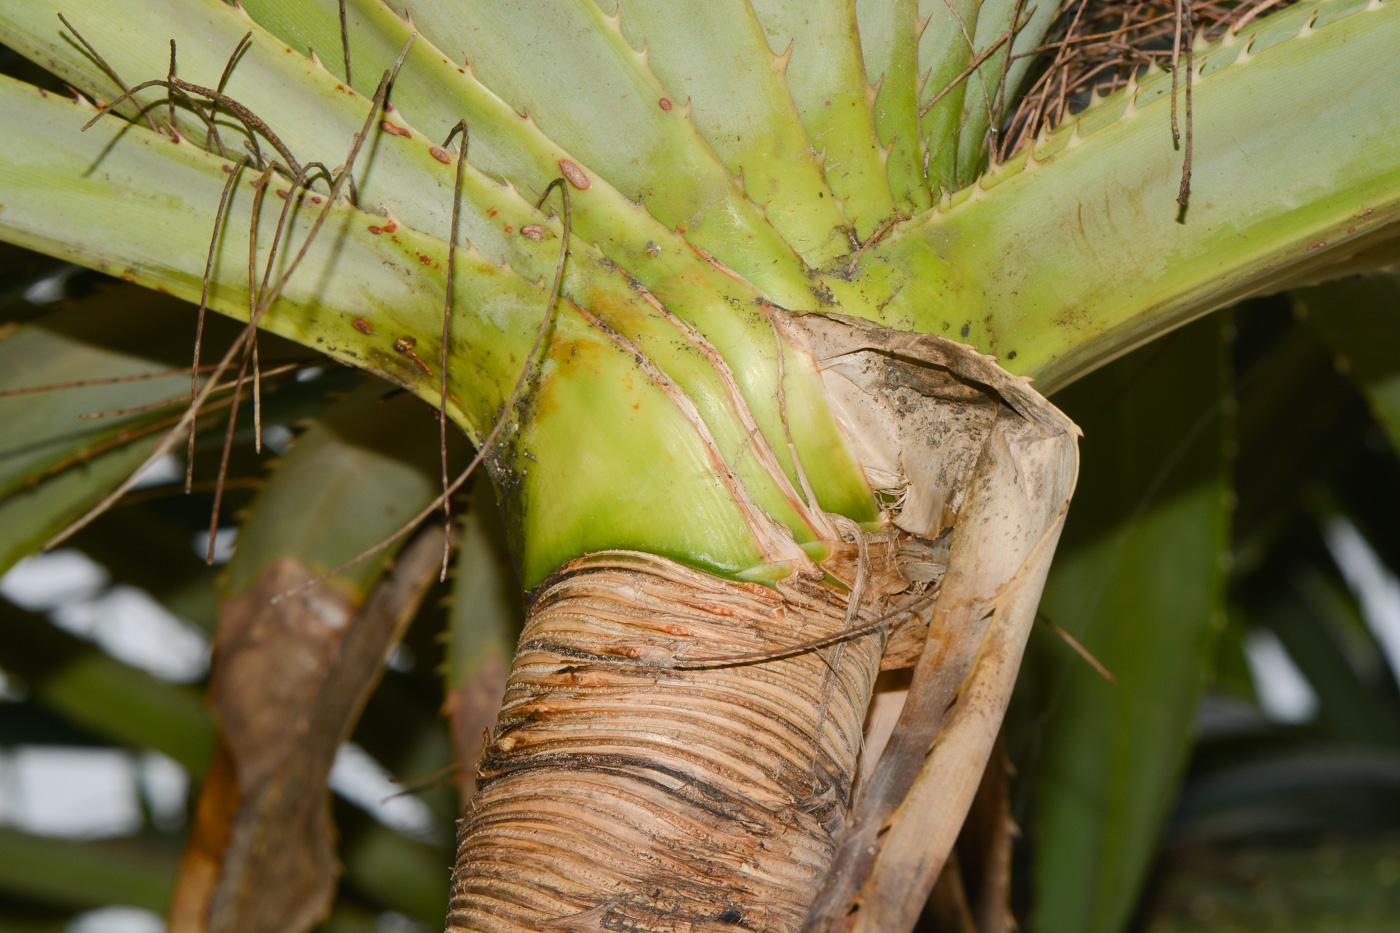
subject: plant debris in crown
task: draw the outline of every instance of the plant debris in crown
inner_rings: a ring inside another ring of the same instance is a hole
[[[1180,0],[1067,0],[1041,46],[1016,55],[1036,59],[1000,137],[999,162],[1018,152],[1044,128],[1052,128],[1087,106],[1094,92],[1104,96],[1125,86],[1130,78],[1153,66],[1170,70],[1181,24],[1180,55],[1189,51],[1199,36],[1214,42],[1231,29],[1240,30],[1264,13],[1273,13],[1294,4],[1297,0],[1243,0],[1239,2],[1205,2],[1185,3]]]

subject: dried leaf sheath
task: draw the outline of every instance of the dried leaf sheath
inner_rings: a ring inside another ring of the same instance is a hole
[[[852,807],[851,824],[804,930],[910,930],[957,837],[997,736],[1076,478],[1078,429],[1020,378],[1009,376],[988,358],[941,338],[886,330],[862,331],[816,315],[795,321],[810,333],[811,347],[838,402],[838,413],[867,464],[882,454],[901,471],[883,492],[900,497],[892,523],[916,536],[934,536],[951,527],[946,566],[929,623],[929,633],[894,732]]]

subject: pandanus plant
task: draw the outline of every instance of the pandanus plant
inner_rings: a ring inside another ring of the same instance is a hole
[[[4,398],[3,446],[31,451],[4,469],[5,561],[72,534],[131,488],[128,472],[176,450],[192,462],[217,418],[308,411],[285,374],[306,365],[304,348],[384,379],[442,412],[440,437],[408,439],[412,399],[380,403],[381,388],[349,393],[300,436],[246,518],[224,583],[211,696],[223,737],[206,779],[170,920],[176,930],[302,930],[325,914],[336,878],[323,785],[332,755],[457,535],[403,530],[442,510],[478,461],[488,469],[528,613],[511,662],[499,632],[454,628],[450,702],[465,787],[449,930],[910,930],[946,867],[970,807],[989,844],[969,886],[946,895],[979,930],[1005,929],[1006,811],[996,739],[1076,479],[1078,428],[1043,397],[1149,340],[1239,299],[1385,264],[1400,215],[1400,4],[1372,0],[1213,5],[1001,0],[623,0],[614,13],[590,0],[243,0],[25,0],[0,7],[0,39],[77,91],[74,97],[0,78],[0,237],[171,295],[108,294],[109,314],[74,306],[58,330],[13,327],[0,345],[7,389],[75,380],[99,385],[113,416],[79,440],[22,394]],[[1222,380],[1218,330],[1175,344],[1174,365],[1213,398]],[[460,613],[483,616],[483,532],[469,524],[457,550]],[[1214,487],[1201,553],[1212,567],[1221,544],[1221,490]],[[155,362],[195,333],[194,364],[173,377]],[[1174,737],[1150,783],[1169,787],[1185,744]],[[1097,925],[1117,926],[1131,909],[1133,880]],[[247,324],[231,331],[204,317],[208,308]],[[1148,849],[1124,856],[1139,880]],[[227,348],[199,355],[205,330]],[[476,448],[458,451],[449,419]]]

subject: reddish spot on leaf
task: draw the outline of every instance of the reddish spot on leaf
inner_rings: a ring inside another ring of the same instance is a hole
[[[1320,241],[1306,247],[1306,250],[1310,251],[1324,247],[1327,245],[1326,241]]]
[[[395,341],[394,346],[395,351],[405,355],[411,352],[416,346],[416,339],[411,337],[400,337]]]
[[[659,99],[659,105],[663,111],[668,112],[672,110],[673,104],[667,97],[663,97]]]
[[[420,253],[419,252],[418,256],[420,263],[426,265],[430,265],[432,262],[431,258],[424,254]]]
[[[382,120],[379,125],[383,131],[392,135],[403,137],[410,137],[411,133],[408,129],[397,126],[387,120]]]
[[[591,187],[591,182],[583,170],[578,165],[567,159],[559,159],[558,165],[562,174],[571,185],[579,190],[585,190]]]
[[[374,331],[371,325],[361,318],[356,318],[351,325],[358,331],[367,335],[373,335]]]
[[[486,213],[488,217],[493,218],[498,214],[498,209],[493,207],[488,209]]]
[[[545,238],[548,232],[542,225],[531,224],[522,226],[520,233],[533,241],[539,241]]]
[[[442,164],[452,164],[452,157],[450,153],[439,147],[434,146],[429,149],[430,154]]]
[[[395,221],[390,220],[381,227],[372,225],[368,227],[369,232],[374,235],[378,235],[382,233],[391,233],[398,228]]]

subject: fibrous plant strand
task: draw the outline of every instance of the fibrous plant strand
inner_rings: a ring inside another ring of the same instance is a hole
[[[346,0],[338,0],[339,16],[345,75],[345,81],[348,86],[352,83],[351,60],[351,55],[347,23]]]
[[[230,458],[243,384],[249,364],[249,351],[257,334],[254,330],[245,343],[240,366],[234,387],[213,497],[206,555],[206,562],[212,566],[215,560],[216,542],[224,480]],[[248,239],[248,288],[250,321],[255,320],[261,292],[266,287],[267,273],[261,287],[255,287],[257,267],[256,228],[261,206],[267,187],[272,181],[275,169],[270,165],[255,184],[255,188]],[[287,211],[292,199],[286,199],[269,254],[267,270],[270,271],[285,224]]]
[[[103,70],[108,73],[123,92],[122,100],[134,94],[110,65],[96,50],[62,14],[58,14],[58,18],[93,58]],[[142,114],[152,131],[158,133],[160,132],[150,114],[142,107]]]
[[[97,419],[129,415],[157,409],[182,402],[186,402],[193,398],[193,393],[131,407],[97,412],[81,413],[76,416],[81,419]],[[263,378],[271,378],[308,366],[307,362],[293,362],[274,367],[262,373]],[[54,388],[53,385],[1,394],[18,394],[28,391],[41,391]],[[220,384],[218,391],[233,388],[235,384],[230,382]],[[181,369],[166,373],[183,373],[187,370]],[[149,378],[151,374],[141,374]]]
[[[216,213],[202,284],[201,299],[198,307],[191,374],[191,402],[198,396],[198,375],[201,370],[199,360],[216,248],[232,188],[239,174],[248,162],[248,155],[240,157],[228,174]],[[197,428],[196,419],[191,419],[189,425],[185,487],[186,493],[190,492],[193,476],[195,447]]]
[[[300,174],[302,168],[287,146],[268,125],[255,114],[228,96],[215,89],[203,87],[173,77],[169,79],[156,79],[141,83],[103,107],[82,129],[86,129],[138,91],[151,87],[172,87],[186,92],[200,95],[230,111],[244,124],[249,134],[249,141],[259,168],[264,167],[257,141],[258,134],[266,138],[286,161],[287,166],[293,174]]]
[[[931,98],[918,112],[921,118],[948,93],[980,67],[984,61],[1012,37],[1009,31],[1002,35],[985,50],[981,53],[957,76]]]
[[[447,443],[447,414],[449,350],[449,335],[456,266],[456,246],[459,234],[461,189],[469,137],[467,122],[464,118],[458,122],[449,133],[441,148],[445,151],[459,132],[463,136],[457,155],[449,239],[445,302],[441,340],[440,379],[441,389],[439,411],[441,474],[443,493],[444,546],[440,582],[446,581],[451,543],[451,510],[450,506]],[[344,30],[344,0],[341,0],[341,23]],[[347,82],[349,64],[347,43]]]
[[[562,176],[549,183],[535,206],[540,207],[556,187],[560,191],[564,207],[563,229],[556,267],[545,311],[527,357],[515,384],[492,427],[467,466],[440,495],[393,533],[341,565],[273,598],[274,602],[294,595],[337,575],[379,552],[410,531],[444,504],[448,497],[459,489],[491,450],[520,398],[526,383],[535,370],[536,360],[555,313],[569,244],[572,217],[569,187]]]
[[[235,46],[228,59],[217,86],[217,90],[221,93],[223,92],[236,64],[244,50],[250,45],[253,33],[249,30],[239,41]]]
[[[1043,129],[1055,126],[1099,95],[1112,93],[1153,65],[1176,71],[1184,44],[1187,61],[1187,124],[1191,122],[1190,103],[1193,63],[1193,35],[1197,27],[1205,41],[1216,41],[1228,31],[1238,33],[1261,13],[1297,0],[1265,0],[1252,4],[1226,4],[1213,0],[1067,0],[1048,38],[1037,47],[1013,54],[1012,60],[1037,59],[1003,128],[1000,162],[1015,154]],[[1174,115],[1173,140],[1184,147],[1183,194],[1189,193],[1190,126],[1185,139]]]
[[[251,319],[225,353],[209,382],[195,397],[186,413],[156,446],[145,462],[115,489],[75,521],[46,541],[43,548],[50,549],[85,527],[127,493],[139,477],[171,449],[175,440],[198,414],[205,401],[236,355],[250,339],[262,316],[277,298],[306,255],[339,196],[342,187],[351,174],[360,149],[382,107],[391,81],[413,41],[411,36],[401,53],[394,69],[383,74],[361,130],[354,136],[344,167],[336,177],[331,191],[301,247],[275,285],[259,303]],[[289,192],[288,199],[293,198],[293,192]],[[102,113],[111,112],[108,106]],[[256,223],[256,212],[252,222]]]
[[[818,638],[779,648],[741,654],[680,659],[665,665],[666,669],[683,670],[714,669],[758,664],[787,659],[886,630],[898,619],[933,603],[939,595],[936,588],[916,598],[859,625],[849,625],[841,631]]]

